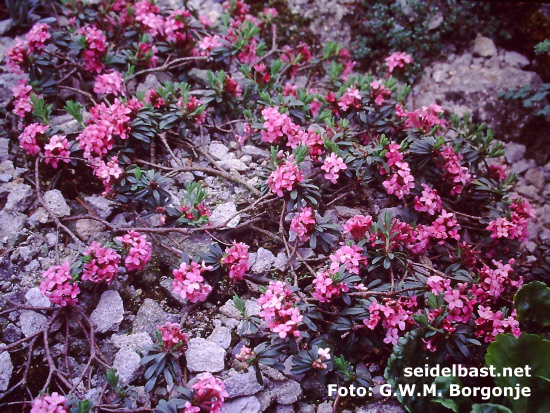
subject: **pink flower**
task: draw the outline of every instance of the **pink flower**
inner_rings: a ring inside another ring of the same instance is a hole
[[[452,181],[455,185],[450,194],[460,194],[462,191],[462,187],[472,181],[473,177],[468,168],[460,165],[460,161],[463,159],[462,155],[455,153],[452,147],[449,146],[445,146],[441,154],[445,162],[445,168],[448,174],[448,179]]]
[[[288,286],[284,283],[280,281],[275,282],[271,281],[264,294],[258,299],[258,303],[262,308],[259,314],[262,319],[267,323],[271,331],[278,334],[281,339],[291,335],[295,337],[300,337],[301,333],[297,328],[303,317],[295,306],[297,299]]]
[[[82,281],[88,280],[97,283],[104,281],[110,285],[118,273],[121,256],[111,248],[105,247],[94,241],[91,245],[87,247],[83,255],[87,261],[83,269]]]
[[[389,73],[392,73],[395,68],[398,67],[402,68],[406,64],[413,63],[413,59],[410,55],[403,52],[395,52],[389,56],[385,59],[387,68]]]
[[[338,105],[343,111],[347,111],[349,107],[352,107],[358,109],[361,107],[361,96],[358,89],[350,86],[347,90],[341,97],[339,103],[338,101]]]
[[[70,273],[69,263],[65,262],[63,265],[50,267],[50,268],[42,273],[43,278],[40,285],[40,290],[44,296],[48,297],[53,304],[58,304],[62,306],[74,306],[77,302],[77,297],[80,292],[80,290]]]
[[[444,298],[448,305],[449,310],[453,310],[455,308],[460,308],[464,307],[464,302],[461,300],[462,296],[459,290],[449,290],[444,293]]]
[[[326,172],[324,176],[325,178],[335,184],[339,176],[339,172],[347,169],[347,165],[344,162],[342,158],[338,156],[333,152],[327,157],[326,156],[323,166],[320,168]]]
[[[349,291],[349,287],[344,283],[339,281],[339,277],[336,270],[331,270],[318,272],[315,279],[311,284],[315,285],[315,290],[312,296],[322,302],[330,302],[335,297],[340,296],[341,292],[345,292]]]
[[[33,401],[30,413],[68,413],[69,411],[67,405],[68,399],[65,397],[60,395],[56,392],[54,392],[50,395],[44,394]]]
[[[114,238],[123,244],[124,249],[127,249],[127,255],[124,263],[128,271],[140,270],[144,268],[147,263],[151,260],[152,252],[152,247],[151,243],[147,241],[146,235],[140,233],[136,231],[129,231],[125,236]]]
[[[401,200],[405,195],[409,194],[411,189],[414,188],[414,177],[410,173],[410,168],[408,162],[396,162],[395,165],[394,172],[389,179],[383,182],[382,184],[386,189],[388,194],[393,194]]]
[[[439,105],[433,104],[428,106],[424,106],[420,109],[413,112],[404,112],[401,107],[396,107],[396,114],[401,117],[407,117],[405,123],[405,127],[419,129],[427,133],[433,126],[438,125],[443,127],[446,125],[446,121],[439,118],[438,114],[443,112],[442,108]]]
[[[221,413],[223,407],[225,403],[225,398],[229,397],[228,393],[225,390],[225,384],[220,379],[213,377],[211,373],[203,373],[197,376],[197,380],[192,387],[196,390],[192,405],[199,407],[200,409],[194,411],[197,412],[203,409],[211,413]]]
[[[32,87],[28,83],[28,79],[26,78],[19,81],[17,86],[12,89],[13,95],[16,100],[14,102],[14,113],[18,116],[22,118],[33,109],[32,104],[30,97],[33,91]]]
[[[439,217],[434,221],[429,229],[430,236],[437,239],[442,240],[438,243],[442,245],[446,239],[451,238],[456,240],[460,240],[460,235],[458,234],[458,230],[460,227],[458,223],[454,218],[454,213],[447,213],[445,209],[442,209]]]
[[[374,98],[375,103],[380,106],[384,103],[384,100],[389,99],[391,96],[391,91],[383,84],[379,81],[374,81],[370,84],[371,90],[372,88],[371,94],[372,98]]]
[[[375,299],[369,307],[369,318],[362,321],[370,329],[374,329],[382,320],[382,326],[386,331],[385,343],[395,345],[399,338],[399,331],[404,331],[408,325],[413,323],[411,309],[416,306],[416,302],[412,299],[407,300],[403,298],[398,300],[388,300],[383,304],[379,304]]]
[[[39,50],[44,50],[46,41],[52,38],[48,31],[50,27],[49,25],[42,23],[36,23],[26,35],[26,40],[29,47],[29,51],[33,52]]]
[[[66,163],[71,161],[66,157],[70,155],[69,149],[70,145],[65,136],[57,135],[53,135],[50,139],[49,143],[44,146],[45,152],[45,164],[51,164],[53,168],[57,168],[59,162],[62,161]]]
[[[82,28],[77,32],[85,38],[86,47],[83,53],[83,57],[85,69],[92,72],[100,73],[105,67],[101,60],[104,56],[107,49],[107,42],[104,33],[95,27],[87,26]]]
[[[218,35],[211,36],[207,36],[200,40],[197,45],[199,50],[200,50],[199,55],[204,56],[208,56],[214,48],[224,46],[221,42],[221,37]]]
[[[42,124],[36,123],[32,123],[25,128],[19,138],[21,146],[25,151],[31,155],[37,155],[40,151],[40,147],[37,142],[37,138],[39,139],[45,137],[45,133],[48,129],[48,126]]]
[[[95,82],[93,91],[98,94],[102,94],[107,95],[107,94],[120,95],[124,96],[126,95],[124,83],[124,80],[120,72],[116,71],[109,71],[111,72],[104,73],[97,76]]]
[[[343,227],[344,231],[351,234],[356,241],[364,237],[368,230],[373,220],[370,215],[365,216],[361,215],[356,215],[349,219]]]
[[[161,334],[162,340],[162,345],[165,350],[170,351],[175,347],[179,345],[177,351],[181,353],[186,350],[187,346],[188,339],[188,335],[182,332],[179,324],[167,322],[162,326],[157,326],[157,327]]]
[[[526,242],[529,236],[528,227],[528,220],[533,219],[536,213],[529,203],[528,201],[515,198],[510,206],[510,219],[500,217],[488,223],[487,230],[492,231],[491,238],[503,238],[516,239],[522,242]]]
[[[248,263],[249,259],[249,255],[248,252],[249,246],[243,243],[238,243],[234,241],[232,247],[226,249],[225,256],[221,262],[229,268],[229,273],[230,279],[234,282],[238,281],[243,279],[250,267]]]
[[[28,43],[24,42],[19,39],[16,39],[15,44],[8,49],[5,54],[6,58],[6,62],[9,72],[22,75],[23,71],[20,66],[24,65],[27,61],[29,56]]]
[[[113,156],[107,163],[102,160],[98,158],[92,159],[91,166],[94,171],[94,175],[101,179],[105,187],[105,193],[110,192],[112,184],[122,175],[124,171],[120,168],[117,157]]]
[[[298,183],[304,181],[303,173],[289,156],[289,159],[279,163],[276,168],[269,177],[267,183],[270,189],[280,197],[284,197],[283,189],[289,192],[293,190]]]
[[[441,210],[442,204],[441,199],[438,194],[436,190],[425,184],[421,184],[424,189],[421,197],[415,196],[415,202],[414,209],[417,211],[427,212],[428,214],[433,215]]]
[[[304,242],[309,240],[311,232],[314,230],[316,223],[314,215],[312,209],[309,207],[302,207],[299,213],[298,212],[291,222],[290,228],[293,232],[297,234],[301,242]]]
[[[244,363],[248,362],[248,360],[252,359],[256,356],[255,352],[251,349],[243,345],[240,350],[239,355],[238,353],[235,357],[236,359],[243,362]]]
[[[355,274],[359,274],[360,264],[366,264],[366,257],[362,253],[363,249],[361,247],[351,244],[353,245],[344,245],[337,250],[334,254],[330,255],[331,264],[330,269],[336,272],[338,272],[341,265],[345,265],[346,271]]]
[[[173,274],[175,278],[172,284],[174,293],[179,294],[182,298],[194,303],[201,301],[205,301],[212,289],[212,287],[206,283],[201,274],[205,271],[211,270],[212,266],[207,266],[203,263],[201,264],[194,262],[187,264],[183,262],[178,269],[173,270]]]

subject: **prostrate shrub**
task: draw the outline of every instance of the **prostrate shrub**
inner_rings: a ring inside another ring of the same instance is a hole
[[[166,13],[149,1],[116,0],[93,6],[66,0],[55,8],[69,23],[63,27],[54,18],[38,23],[6,53],[8,66],[15,73],[25,73],[25,79],[14,90],[13,116],[20,132],[21,161],[34,162],[39,197],[46,181],[55,176],[59,189],[71,172],[84,192],[101,194],[135,217],[133,227],[123,229],[91,214],[84,218],[100,221],[114,233],[109,243],[85,245],[65,224],[75,217],[53,220],[82,249],[78,261],[61,263],[44,272],[41,289],[53,304],[66,307],[67,319],[56,306],[50,323],[87,316],[78,303],[80,292],[113,282],[119,274],[143,270],[160,248],[166,248],[181,261],[171,269],[173,292],[192,304],[185,307],[190,316],[217,291],[223,298],[236,288],[246,291],[246,282],[265,285],[245,293],[262,307],[258,316],[248,316],[244,300],[234,298],[249,331],[237,359],[248,366],[264,364],[280,368],[287,355],[294,355],[291,372],[322,383],[370,385],[364,365],[383,366],[390,357],[390,376],[401,354],[424,354],[443,364],[481,365],[488,345],[500,333],[522,334],[512,299],[524,281],[513,272],[519,244],[528,240],[527,225],[536,213],[526,200],[509,196],[516,176],[494,160],[504,153],[485,125],[473,125],[468,118],[449,117],[435,104],[412,111],[403,106],[411,87],[396,80],[408,78],[416,56],[400,52],[387,57],[387,72],[380,78],[352,72],[354,63],[341,44],[328,43],[319,51],[304,44],[278,45],[277,9],[266,9],[255,17],[241,0],[224,2],[225,14],[215,23],[187,8]],[[205,373],[188,385],[184,380],[186,334],[178,324],[159,326],[158,341],[143,360],[147,390],[159,411],[220,412],[227,394],[222,380]],[[201,179],[206,174],[219,177],[225,184],[240,187],[245,222],[235,228],[228,225],[237,213],[218,226],[210,224],[209,189]],[[264,148],[268,160],[243,173],[222,168],[202,145],[206,132],[215,141]],[[250,275],[249,254],[262,245],[287,255],[286,269],[259,277]],[[191,256],[168,243],[167,233],[194,234],[208,231],[214,241],[208,253]],[[113,409],[133,398],[131,388],[122,387],[111,371],[105,402]],[[53,392],[50,396],[34,394],[33,411],[68,410],[67,400]],[[82,394],[53,366],[44,388]],[[151,73],[163,73],[173,80],[143,93],[133,89]],[[68,113],[79,123],[79,131],[65,134],[51,123],[52,117]],[[85,370],[109,370],[93,351]],[[194,173],[194,182],[184,186],[173,179],[180,172]],[[92,341],[94,332],[83,319],[82,329]],[[349,220],[341,220],[335,212],[346,208]],[[407,358],[398,362],[413,365],[422,360]],[[259,246],[252,242],[251,229],[259,238]],[[169,392],[151,393],[161,386]],[[160,226],[149,226],[151,216]]]

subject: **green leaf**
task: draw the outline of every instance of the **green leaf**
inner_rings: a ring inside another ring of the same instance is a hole
[[[545,327],[550,325],[550,289],[542,282],[536,280],[525,285],[515,294],[514,299],[515,306],[517,310],[517,317],[518,321],[526,325],[535,325],[541,327]]]
[[[529,387],[531,391],[531,397],[520,397],[516,400],[510,398],[509,400],[513,407],[514,412],[546,413],[550,411],[550,399],[548,395],[550,391],[550,382],[542,378],[550,378],[550,341],[544,340],[540,336],[524,333],[518,339],[511,334],[497,334],[495,341],[489,345],[485,358],[487,365],[495,367],[497,375],[494,379],[499,387],[513,387],[517,384],[521,387]],[[523,375],[513,373],[517,367],[525,369],[526,365],[530,367],[530,377],[519,377]],[[507,368],[506,373],[503,368]]]
[[[513,413],[512,411],[505,407],[501,405],[498,405],[489,403],[485,403],[483,404],[474,404],[470,413]]]

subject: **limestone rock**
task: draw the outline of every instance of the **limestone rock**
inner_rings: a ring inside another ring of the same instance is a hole
[[[118,292],[113,290],[108,290],[103,293],[97,306],[89,318],[94,322],[97,332],[102,333],[112,330],[116,330],[124,317],[124,310],[122,298]]]
[[[48,191],[44,194],[44,200],[46,204],[52,212],[56,217],[62,217],[69,216],[71,211],[64,198],[62,194],[59,190],[56,189]]]
[[[289,380],[282,382],[274,382],[272,391],[274,394],[277,402],[281,404],[290,404],[294,403],[299,400],[303,393],[301,387],[299,383],[293,380]]]
[[[20,318],[20,323],[21,329],[25,337],[31,336],[37,333],[46,327],[48,322],[47,318],[43,315],[31,310],[22,310]]]
[[[242,397],[232,400],[226,401],[224,406],[222,409],[222,413],[260,413],[262,410],[259,402],[257,398],[253,396],[246,397]]]
[[[116,371],[119,376],[120,381],[127,384],[138,378],[139,374],[141,358],[136,352],[129,347],[123,347],[116,355],[113,363],[113,367]]]
[[[39,287],[33,287],[25,293],[25,298],[28,305],[36,307],[51,307],[52,304],[48,298],[42,294]]]
[[[237,208],[235,202],[229,202],[216,206],[209,219],[210,224],[213,226],[225,225],[229,228],[236,228],[241,220],[240,215],[237,215],[228,222],[226,223],[227,220],[237,212]]]
[[[167,322],[177,322],[179,317],[175,314],[171,314],[164,311],[158,303],[151,299],[145,299],[138,311],[133,323],[133,332],[136,333],[145,332],[149,333],[151,337],[155,337],[155,333],[158,325],[163,325]]]
[[[230,398],[252,395],[262,390],[264,386],[259,383],[256,376],[256,372],[254,367],[251,367],[248,372],[240,374],[236,374],[232,376],[225,380],[226,391],[228,392]]]
[[[230,346],[232,337],[231,336],[231,329],[223,326],[216,326],[210,336],[206,339],[217,344],[224,349],[226,349]]]
[[[497,54],[497,50],[494,43],[491,39],[482,36],[478,36],[475,40],[474,49],[474,56],[479,56],[488,58],[493,56]]]
[[[5,351],[0,353],[0,392],[6,391],[9,387],[9,383],[12,375],[13,366],[9,352]]]
[[[185,353],[187,362],[187,366],[190,372],[218,372],[224,370],[225,360],[225,350],[216,343],[200,338],[194,338],[189,340],[188,347]]]

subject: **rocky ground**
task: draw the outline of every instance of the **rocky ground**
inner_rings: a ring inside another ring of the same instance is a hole
[[[182,322],[192,338],[186,353],[189,373],[216,372],[224,380],[230,399],[223,411],[229,413],[274,411],[279,412],[328,413],[333,411],[332,401],[319,402],[325,389],[319,389],[319,400],[303,400],[304,387],[309,390],[317,383],[304,382],[300,376],[293,376],[288,369],[282,372],[263,366],[261,372],[263,383],[259,383],[254,369],[245,372],[235,357],[243,343],[235,331],[242,326],[242,317],[231,301],[205,305],[207,310],[192,320],[179,313],[184,303],[170,290],[171,280],[162,267],[153,265],[137,282],[130,283],[123,277],[117,280],[103,294],[91,294],[81,300],[91,315],[101,350],[125,383],[131,383],[144,372],[140,362],[142,349],[152,344],[156,327],[168,321]],[[446,61],[436,62],[426,68],[423,77],[414,87],[410,103],[411,109],[438,102],[449,113],[462,114],[468,112],[494,129],[496,138],[507,142],[505,157],[499,161],[506,164],[520,177],[515,191],[530,201],[538,210],[537,218],[530,228],[531,240],[526,246],[530,254],[527,261],[536,260],[540,244],[548,243],[550,238],[550,164],[547,152],[535,158],[525,137],[531,137],[537,108],[528,109],[498,99],[499,91],[543,83],[537,74],[528,70],[530,61],[517,53],[497,49],[491,39],[479,37],[468,53],[449,55]],[[48,307],[52,304],[42,296],[37,286],[42,272],[60,260],[76,256],[78,247],[69,240],[59,243],[60,237],[46,211],[38,203],[33,183],[25,177],[32,166],[15,167],[10,140],[0,137],[0,292],[11,300],[32,307]],[[345,28],[346,1],[316,1],[289,0],[289,9],[312,21],[310,30],[317,35],[331,33],[336,41]],[[52,189],[44,193],[45,202],[58,218],[90,212],[120,227],[130,224],[128,215],[116,213],[113,203],[96,195],[68,202],[57,189]],[[47,322],[46,317],[31,309],[21,309],[0,317],[1,342],[10,345],[41,330]],[[208,152],[222,167],[248,173],[264,160],[266,153],[252,146],[245,146],[242,150],[216,141],[206,147]],[[214,207],[210,222],[215,225],[236,212],[240,193],[223,186],[218,179],[204,177],[211,190]],[[257,254],[251,254],[252,274],[259,276],[286,268],[289,262],[283,250],[260,248]],[[106,228],[100,222],[82,219],[69,223],[69,227],[85,241],[100,240],[107,237]],[[375,391],[374,402],[357,409],[356,413],[399,412],[404,410],[393,400],[385,400]],[[18,361],[4,351],[0,356],[0,395],[9,388],[10,380]],[[177,238],[180,248],[191,255],[205,250],[210,243],[210,237],[202,235]],[[11,90],[18,78],[0,67],[0,105],[6,105],[11,100]],[[85,339],[71,344],[80,350],[80,357],[70,357],[71,367],[77,370],[82,367],[89,346]],[[0,61],[14,39],[0,36]],[[68,118],[55,118],[55,122],[68,131],[77,126]],[[103,378],[96,377],[97,388],[88,391],[87,398],[97,399]],[[375,368],[369,373],[374,383],[383,384],[382,372]],[[259,314],[260,306],[250,299],[248,315]],[[214,20],[220,4],[213,2],[209,17]],[[341,219],[351,216],[354,211],[336,210]],[[229,226],[237,226],[247,216],[236,216]],[[152,74],[146,81],[148,88],[160,79]],[[142,386],[136,386],[139,398],[147,398]],[[175,178],[182,182],[191,179],[184,173]],[[8,23],[0,22],[0,35],[5,32]],[[51,350],[58,353],[64,347],[60,344]],[[301,253],[306,260],[310,251],[304,249]],[[168,253],[159,249],[158,254],[162,257]],[[349,40],[350,32],[345,30],[345,39]],[[540,130],[545,137],[548,130]]]

